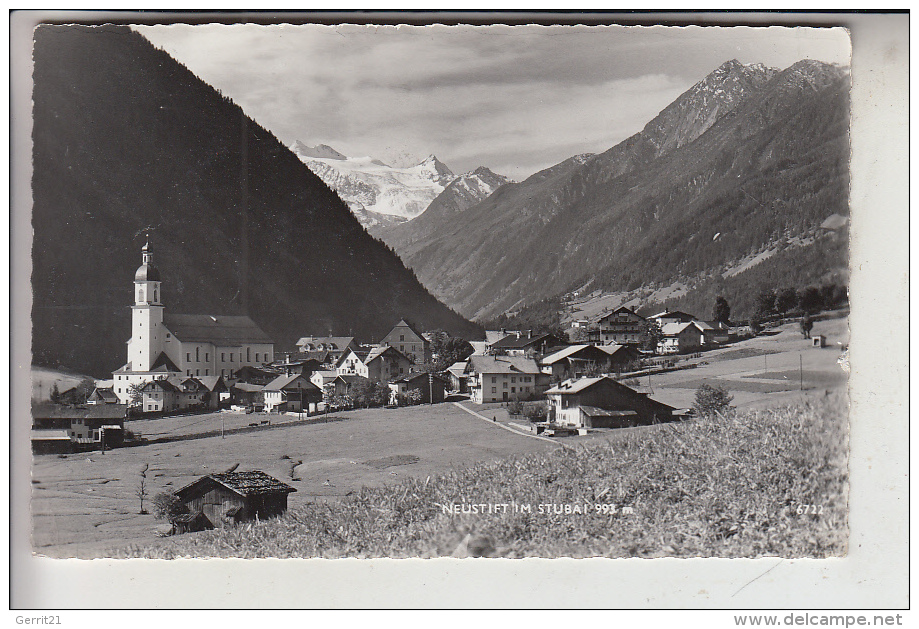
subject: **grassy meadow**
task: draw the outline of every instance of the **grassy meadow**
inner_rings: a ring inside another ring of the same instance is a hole
[[[546,449],[431,476],[407,478],[395,484],[363,488],[337,502],[316,501],[294,507],[282,518],[225,529],[165,538],[119,551],[119,557],[429,557],[452,556],[530,557],[830,557],[847,553],[847,408],[843,392],[818,393],[795,405],[763,410],[750,409],[629,434],[616,441],[581,442],[573,448]],[[477,513],[446,513],[442,505],[509,504]],[[520,505],[529,505],[530,513],[519,512]]]

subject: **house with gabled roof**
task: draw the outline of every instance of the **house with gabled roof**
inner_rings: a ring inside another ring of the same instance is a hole
[[[448,380],[439,374],[433,373],[416,372],[395,379],[389,382],[391,404],[405,404],[413,392],[417,391],[418,402],[424,404],[445,402],[446,396],[446,391],[449,385]]]
[[[604,344],[640,344],[642,340],[645,318],[625,306],[622,306],[600,317],[589,333],[589,340]]]
[[[650,398],[644,393],[639,392],[608,377],[603,376],[567,380],[547,390],[546,395],[549,402],[549,422],[567,426],[581,428],[612,428],[643,425],[672,421],[677,418],[674,408]]]
[[[134,279],[134,304],[132,308],[132,336],[127,342],[127,363],[114,372],[114,391],[122,403],[130,402],[132,386],[180,375],[188,377],[213,376],[230,377],[243,366],[256,366],[273,361],[274,345],[270,337],[247,316],[233,315],[179,314],[167,313],[162,299],[161,274],[153,264],[152,252],[148,243],[142,248],[142,265],[137,269]]]
[[[87,404],[118,404],[118,398],[112,387],[96,387],[87,399]]]
[[[35,452],[56,451],[60,452],[99,448],[104,444],[108,448],[119,445],[123,442],[124,421],[127,415],[127,404],[99,404],[80,406],[69,406],[47,403],[32,405],[32,432],[33,448]],[[65,432],[71,442],[70,447],[65,443],[63,437]]]
[[[316,411],[318,405],[322,400],[322,390],[310,381],[307,375],[297,373],[289,375],[282,375],[263,387],[264,407],[266,412],[293,412]]]
[[[468,386],[472,401],[479,404],[530,398],[542,392],[548,384],[549,377],[542,374],[536,360],[522,356],[481,356],[473,355],[468,358],[466,369]]]
[[[697,320],[695,316],[685,312],[676,310],[676,311],[667,310],[650,316],[646,319],[657,323],[659,327],[663,328],[664,325],[671,323],[688,323]]]
[[[391,346],[383,346],[371,350],[365,359],[363,370],[357,374],[368,378],[375,382],[387,383],[395,379],[412,373],[414,364],[410,358]]]
[[[403,317],[380,342],[380,346],[389,346],[396,349],[414,364],[422,364],[431,362],[431,343],[427,338]]]
[[[535,356],[539,357],[547,355],[560,348],[566,347],[571,344],[568,340],[551,333],[537,334],[528,333],[519,335],[510,335],[496,342],[490,346],[490,352],[497,355],[520,356]]]
[[[198,519],[205,528],[213,527],[220,528],[230,525],[251,520],[262,520],[282,515],[288,508],[288,495],[298,490],[259,470],[253,471],[214,473],[199,478],[175,492],[180,501],[185,505],[192,520]]]
[[[544,357],[539,362],[542,373],[550,377],[550,381],[556,382],[573,377],[578,377],[610,372],[611,355],[605,351],[593,345],[585,344],[579,344],[566,347]]]
[[[299,352],[308,354],[321,353],[327,355],[329,362],[335,362],[350,349],[358,349],[359,345],[356,341],[353,336],[330,336],[321,337],[311,336],[303,337],[298,340],[296,345]],[[309,356],[315,358],[318,356]]]
[[[700,350],[703,345],[703,327],[695,321],[680,323],[668,323],[661,328],[661,334],[657,349],[658,353],[663,354],[685,353]]]

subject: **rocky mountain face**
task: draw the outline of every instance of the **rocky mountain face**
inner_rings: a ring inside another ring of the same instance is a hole
[[[407,168],[396,168],[370,157],[349,158],[327,145],[308,146],[298,140],[290,149],[317,175],[344,200],[361,223],[369,229],[390,226],[412,219],[424,212],[428,206],[456,177],[449,168],[432,155],[420,163]]]
[[[443,229],[456,219],[458,214],[486,198],[501,186],[512,181],[507,178],[497,174],[485,167],[481,167],[455,178],[431,203],[423,213],[411,221],[399,223],[392,227],[369,231],[397,250],[403,250],[410,243],[424,238]]]
[[[468,317],[485,318],[591,283],[594,287],[622,290],[720,269],[775,240],[778,235],[805,233],[833,213],[848,215],[848,75],[846,70],[814,61],[802,61],[781,72],[757,65],[746,66],[731,60],[675,100],[638,133],[600,155],[571,158],[520,183],[506,185],[462,213],[462,220],[444,221],[436,229],[416,239],[392,240],[392,245],[432,292]]]
[[[139,34],[123,26],[88,27],[42,25],[34,31],[33,154],[33,362],[103,377],[125,362],[125,343],[131,332],[132,282],[147,228],[163,280],[163,301],[172,313],[247,314],[274,339],[279,349],[290,348],[299,336],[329,333],[379,339],[401,318],[410,317],[424,330],[443,329],[467,338],[477,338],[483,331],[436,300],[388,247],[368,235],[342,200],[273,135],[245,116],[243,111]],[[324,150],[321,159],[345,161]]]

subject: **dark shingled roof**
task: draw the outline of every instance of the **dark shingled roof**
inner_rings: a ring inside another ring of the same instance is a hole
[[[175,492],[180,495],[199,483],[209,479],[222,485],[242,496],[249,496],[273,493],[287,493],[296,492],[296,489],[276,479],[261,471],[255,470],[251,471],[215,473],[202,477]]]
[[[161,352],[152,366],[151,371],[159,371],[161,367],[170,372],[182,372],[169,357],[163,352]]]
[[[41,403],[33,406],[32,413],[33,418],[66,418],[105,419],[123,419],[127,413],[127,404],[96,404],[84,406],[64,406],[48,403]]]
[[[203,315],[171,314],[167,312],[164,316],[164,323],[167,329],[178,339],[184,342],[201,342],[212,343],[217,346],[232,346],[244,343],[272,343],[273,341],[247,316]]]

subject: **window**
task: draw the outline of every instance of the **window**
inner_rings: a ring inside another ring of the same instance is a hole
[[[516,392],[516,388],[515,387],[511,387],[511,392],[514,393]]]
[[[258,363],[259,361],[259,354],[257,351],[255,354],[255,362]]]
[[[492,387],[491,393],[492,392],[493,394],[497,393],[497,391],[496,387]]]
[[[191,369],[187,370],[186,374],[187,376],[191,376],[191,370],[189,370]]]
[[[511,378],[511,383],[516,383],[516,378],[517,377],[513,376]]]
[[[221,362],[225,362],[225,353],[222,352],[221,355]]]
[[[493,375],[491,379],[492,383],[496,383],[497,381],[497,377]]]
[[[200,369],[196,369],[196,374],[194,375],[199,376],[200,374]]]
[[[508,384],[505,380],[505,382],[503,382],[503,388],[506,389],[508,388]]]
[[[191,355],[192,354],[188,353],[186,355],[186,362],[191,362]]]
[[[234,353],[231,352],[230,355],[230,362],[234,362]]]
[[[206,353],[205,356],[205,362],[209,362],[209,353]]]
[[[250,356],[250,349],[248,346],[246,349],[246,361],[249,362],[251,361]]]
[[[404,335],[400,335],[400,342],[404,342],[405,338]]]
[[[205,369],[205,376],[208,376],[209,374],[209,369]]]
[[[200,362],[200,349],[201,348],[197,347],[195,349],[195,360],[196,362]]]
[[[405,351],[404,345],[400,345],[400,351],[403,352]]]

